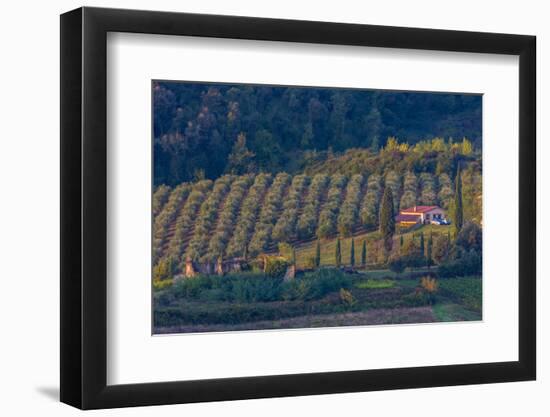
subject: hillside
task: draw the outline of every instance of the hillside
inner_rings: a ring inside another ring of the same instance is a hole
[[[273,174],[268,173],[222,176],[215,180],[205,180],[181,184],[173,188],[161,186],[154,189],[153,202],[154,225],[153,260],[155,266],[162,260],[171,259],[177,271],[181,271],[182,263],[187,257],[203,262],[244,256],[251,257],[275,251],[279,243],[286,242],[296,247],[299,259],[306,259],[305,251],[312,251],[314,243],[319,237],[328,249],[337,236],[345,237],[356,236],[358,241],[367,238],[367,233],[377,228],[379,202],[385,187],[392,187],[395,210],[416,205],[438,205],[447,209],[453,197],[452,164],[448,172],[435,173],[434,165],[430,166],[433,171],[416,172],[398,164],[385,171],[377,172],[368,168],[370,159],[350,158],[347,154],[335,159],[329,164],[316,166],[312,173],[291,175],[284,172]],[[476,156],[464,161],[462,180],[465,219],[479,222],[481,218],[481,167]],[[379,168],[382,156],[376,156]],[[349,252],[343,249],[344,261]],[[341,168],[334,173],[334,166]],[[299,260],[299,268],[304,263]]]
[[[202,177],[213,180],[227,172],[239,174],[250,171],[236,172],[243,167],[235,165],[235,148],[241,135],[246,141],[248,159],[247,164],[262,172],[278,173],[284,171],[294,175],[300,172],[300,164],[307,160],[310,152],[341,152],[351,148],[371,149],[375,151],[384,146],[386,137],[397,137],[412,146],[425,139],[437,136],[460,139],[467,136],[477,149],[481,149],[482,126],[481,121],[482,95],[307,87],[294,87],[242,84],[167,82],[153,82],[154,130],[154,185],[166,184],[172,186]]]

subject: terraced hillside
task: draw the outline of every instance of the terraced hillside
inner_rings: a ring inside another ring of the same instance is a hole
[[[376,228],[380,201],[384,187],[391,187],[394,195],[395,210],[416,205],[438,205],[447,209],[453,195],[452,181],[447,173],[436,175],[429,172],[416,173],[409,171],[400,174],[390,169],[385,175],[358,173],[349,175],[316,173],[310,175],[300,174],[293,176],[286,173],[268,174],[224,175],[215,181],[203,180],[192,183],[184,183],[172,189],[162,185],[155,190],[153,196],[153,260],[155,266],[162,260],[171,259],[176,271],[181,271],[186,258],[202,262],[214,262],[221,258],[251,257],[276,251],[278,243],[285,242],[297,247],[303,247],[305,243],[318,239],[328,242],[336,238],[362,235]],[[471,170],[462,177],[464,196],[481,195],[481,171]],[[474,200],[465,213],[466,218],[479,221]]]

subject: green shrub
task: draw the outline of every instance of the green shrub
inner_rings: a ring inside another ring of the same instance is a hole
[[[347,274],[337,269],[327,268],[323,268],[307,274],[286,284],[285,299],[299,299],[304,301],[318,299],[323,297],[330,293],[339,291],[341,288],[348,289],[352,287],[352,278]]]
[[[265,273],[268,277],[275,278],[282,278],[285,274],[289,265],[285,258],[281,257],[265,257]]]

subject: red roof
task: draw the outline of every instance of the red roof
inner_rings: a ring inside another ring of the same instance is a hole
[[[419,216],[416,215],[400,214],[394,219],[398,222],[416,222],[419,220]]]
[[[431,211],[431,210],[439,208],[438,206],[433,205],[431,206],[416,206],[405,209],[400,210],[401,213],[405,213],[403,212],[410,213],[425,213]]]

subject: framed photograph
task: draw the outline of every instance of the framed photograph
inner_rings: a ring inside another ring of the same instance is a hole
[[[240,17],[92,8],[81,8],[61,15],[61,401],[83,409],[197,402],[531,380],[536,378],[535,37],[530,36]]]

